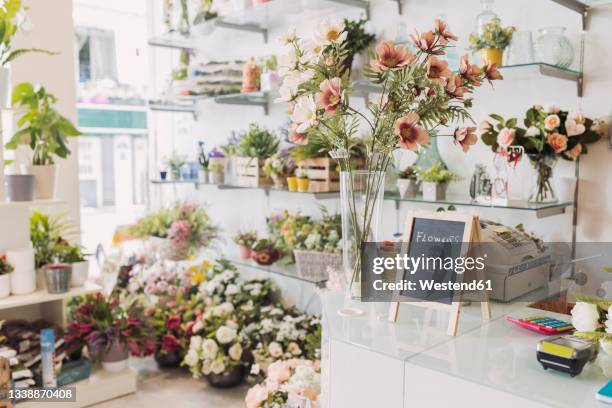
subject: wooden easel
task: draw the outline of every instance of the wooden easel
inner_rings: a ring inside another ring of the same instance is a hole
[[[8,399],[9,395],[9,391],[11,386],[11,371],[9,361],[8,359],[0,357],[0,408],[13,408],[12,402]]]
[[[437,213],[417,211],[407,216],[405,233],[404,237],[408,238],[407,247],[409,249],[412,238],[414,223],[415,219],[437,220],[448,221],[461,222],[465,224],[462,242],[463,243],[460,256],[465,257],[476,248],[469,243],[481,243],[481,237],[480,223],[478,215],[468,215],[449,212],[441,213]],[[453,296],[453,301],[449,304],[422,301],[408,302],[392,302],[389,311],[388,320],[396,323],[399,311],[400,304],[404,303],[420,307],[445,311],[450,313],[449,321],[447,332],[448,336],[456,336],[458,327],[463,293],[455,293]],[[484,297],[481,303],[481,311],[483,320],[487,321],[491,319],[491,311],[488,294],[485,290],[483,293]],[[484,271],[481,270],[477,272],[477,279],[485,279]],[[400,292],[396,292],[397,297]]]

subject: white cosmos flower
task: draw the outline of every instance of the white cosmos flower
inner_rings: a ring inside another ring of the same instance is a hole
[[[225,364],[220,360],[216,360],[212,362],[211,367],[212,372],[216,374],[220,374],[224,372],[225,370]]]
[[[194,349],[190,349],[184,359],[185,363],[186,364],[191,367],[197,364],[199,360],[199,357],[197,353]]]
[[[220,344],[227,344],[231,342],[236,336],[236,330],[232,328],[225,326],[220,326],[216,333],[216,337]]]
[[[229,356],[233,359],[237,361],[241,359],[242,355],[242,351],[243,351],[241,346],[240,343],[236,343],[230,347],[228,351]]]
[[[285,76],[291,73],[296,71],[298,63],[298,58],[294,50],[293,50],[287,54],[281,55],[279,58],[278,68],[278,72],[280,76]]]
[[[205,359],[212,359],[216,357],[218,350],[218,346],[214,339],[208,339],[203,342],[202,347],[202,352],[204,356]]]
[[[279,90],[280,97],[276,99],[276,102],[287,102],[293,100],[297,95],[299,86],[303,81],[300,73],[295,71],[289,73],[284,77],[283,81]]]
[[[339,44],[345,41],[348,33],[345,30],[345,26],[342,20],[338,19],[326,19],[320,23],[317,28],[314,35],[314,42],[327,46],[333,43],[337,43]]]
[[[322,54],[325,47],[322,43],[314,40],[305,40],[301,42],[301,46],[305,52],[302,58],[302,63],[313,63],[318,61]]]
[[[271,342],[268,347],[269,354],[273,357],[276,358],[282,356],[283,352],[282,346],[277,342]]]
[[[303,96],[297,99],[293,112],[291,115],[291,120],[298,125],[296,131],[299,133],[304,133],[311,127],[318,124],[316,104],[314,98],[311,94],[310,96]]]
[[[282,44],[286,45],[296,40],[296,29],[294,28],[290,28],[290,29],[280,36],[279,40]]]

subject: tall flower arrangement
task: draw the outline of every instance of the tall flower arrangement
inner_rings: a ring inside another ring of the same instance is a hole
[[[350,100],[355,88],[350,82],[343,65],[348,55],[346,40],[347,32],[341,21],[323,21],[310,40],[299,38],[293,29],[281,38],[289,51],[281,60],[281,72],[283,79],[279,100],[290,103],[290,116],[296,132],[303,135],[302,140],[315,135],[329,145],[331,156],[339,160],[347,174],[343,179],[350,185],[342,189],[347,211],[343,211],[346,223],[350,225],[352,239],[348,239],[355,255],[350,282],[354,282],[360,274],[360,253],[361,243],[374,237],[371,230],[378,194],[384,187],[384,174],[392,158],[392,153],[398,148],[416,151],[429,144],[430,134],[440,126],[447,126],[470,119],[469,109],[472,105],[472,92],[486,80],[490,82],[502,78],[495,64],[479,67],[471,64],[468,55],[462,56],[459,73],[452,73],[442,55],[457,37],[450,32],[443,21],[436,19],[434,28],[422,33],[416,32],[412,37],[416,50],[416,54],[405,46],[386,41],[379,43],[374,50],[372,65],[365,70],[370,83],[380,87],[381,93],[377,101],[368,103],[365,113],[351,106]],[[361,187],[353,183],[355,171],[349,165],[351,157],[350,147],[360,130],[360,123],[368,128],[365,164],[366,174]],[[471,129],[454,132],[458,141],[472,133]],[[358,194],[365,198],[365,203],[358,208]]]

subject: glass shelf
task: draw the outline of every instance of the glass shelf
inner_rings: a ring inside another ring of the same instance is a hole
[[[550,0],[556,3],[580,14],[582,18],[582,26],[583,30],[586,30],[588,25],[588,15],[590,9],[605,5],[612,4],[612,0]]]
[[[464,197],[450,196],[445,200],[424,200],[422,196],[418,196],[413,198],[401,198],[397,192],[385,192],[385,199],[400,202],[408,202],[443,205],[454,205],[465,206],[514,210],[535,211],[537,218],[543,218],[564,213],[567,207],[573,206],[573,202],[567,201],[553,203],[537,204],[529,203],[525,201],[518,201],[507,204],[484,203],[475,201],[470,198]]]
[[[317,200],[332,199],[339,199],[341,193],[337,192],[320,192],[314,193],[306,192],[290,191],[286,188],[264,187],[251,187],[223,184],[213,184],[201,182],[197,180],[151,180],[151,184],[160,184],[158,185],[166,184],[170,185],[175,184],[193,184],[197,188],[202,185],[216,186],[220,190],[245,190],[247,189],[264,191],[267,196],[270,192],[287,193],[305,196],[309,196]]]
[[[369,12],[369,2],[361,0],[275,0],[255,5],[214,19],[216,27],[261,34],[264,41],[268,43],[268,31],[272,28],[301,23],[305,20],[321,18],[326,15],[339,14],[344,15],[354,10],[361,10],[368,18]],[[191,34],[186,36],[176,32],[167,33],[150,38],[148,44],[152,46],[179,49],[193,49],[198,48],[198,41],[204,35],[197,33],[197,28],[194,28]]]
[[[150,101],[149,108],[154,111],[183,112],[193,113],[194,115],[198,112],[197,105],[199,101],[212,100],[218,104],[249,106],[258,106],[263,108],[266,115],[268,114],[269,106],[269,96],[268,92],[252,92],[250,93],[238,93],[218,95],[201,95],[179,96],[174,99]]]
[[[260,265],[251,260],[246,260],[231,256],[226,258],[237,265],[270,273],[312,284],[320,287],[324,286],[325,280],[316,279],[304,277],[299,275],[295,264],[283,264],[287,259],[282,259],[273,264],[268,266]]]
[[[219,104],[237,105],[246,106],[258,106],[263,108],[265,114],[268,115],[269,109],[269,96],[268,92],[251,92],[249,93],[240,93],[223,95],[215,96],[214,101]]]

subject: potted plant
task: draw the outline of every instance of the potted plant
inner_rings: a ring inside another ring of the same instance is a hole
[[[8,297],[10,293],[10,281],[11,283],[10,275],[14,270],[13,266],[9,263],[5,254],[0,255],[0,299]]]
[[[397,185],[399,192],[401,198],[407,197],[408,198],[412,198],[416,197],[419,187],[417,167],[413,166],[409,166],[398,174]]]
[[[215,28],[215,23],[214,19],[218,16],[218,12],[212,11],[213,0],[200,0],[199,10],[194,19],[193,24],[196,29],[198,29],[199,33],[204,36],[211,34]]]
[[[71,265],[72,270],[71,287],[79,287],[84,285],[88,278],[89,270],[89,263],[80,245],[71,244],[66,241],[60,241],[54,250],[56,253],[59,261]]]
[[[233,306],[229,303],[220,310],[197,320],[192,329],[193,334],[190,339],[189,348],[183,363],[188,366],[195,379],[204,376],[211,386],[219,388],[228,388],[238,385],[243,381],[245,364],[243,360],[244,351],[241,337],[236,326],[237,317],[233,315]]]
[[[329,215],[325,209],[322,209],[322,220],[309,220],[299,228],[294,229],[293,239],[294,243],[293,254],[295,258],[297,271],[300,276],[310,279],[321,281],[327,280],[328,276],[328,267],[340,271],[342,267],[342,244],[341,239],[342,233],[341,216],[338,214]]]
[[[28,166],[27,173],[35,175],[35,195],[37,199],[50,199],[54,197],[56,172],[55,157],[66,158],[70,153],[68,146],[68,137],[77,136],[81,134],[68,119],[60,114],[54,107],[57,101],[57,97],[47,92],[43,86],[35,86],[29,83],[20,83],[13,88],[12,103],[25,110],[17,123],[20,128],[6,145],[6,149],[16,149],[18,145],[25,143],[29,145],[33,151],[32,163]]]
[[[116,296],[112,296],[108,299],[100,293],[81,297],[79,303],[73,307],[71,315],[71,322],[68,327],[65,339],[67,350],[73,350],[87,346],[90,355],[96,363],[101,362],[104,369],[111,372],[118,372],[127,368],[128,359],[130,354],[137,357],[141,357],[153,354],[155,350],[154,331],[145,317],[144,308],[136,301],[132,301],[126,304],[120,302]]]
[[[239,249],[240,258],[244,260],[250,259],[252,254],[252,249],[253,244],[258,240],[256,231],[248,231],[239,233],[235,236],[234,235],[233,241],[238,245]]]
[[[516,29],[514,26],[502,27],[501,20],[497,17],[493,17],[490,22],[483,25],[482,30],[482,36],[475,33],[470,34],[469,40],[470,44],[470,49],[475,52],[480,50],[482,65],[494,64],[501,68],[503,61],[503,52],[510,43]]]
[[[195,205],[178,202],[170,206],[162,208],[145,216],[129,229],[132,237],[145,239],[150,238],[157,242],[153,250],[157,251],[161,258],[178,261],[186,259],[200,250],[210,246],[217,237],[218,229],[211,221],[206,210]]]
[[[243,134],[239,140],[237,148],[236,166],[237,166],[236,172],[238,177],[238,185],[248,187],[259,187],[269,185],[268,179],[263,172],[264,161],[278,152],[280,141],[278,137],[273,133],[255,123],[251,123],[247,131]]]
[[[184,156],[173,153],[170,158],[166,160],[168,171],[169,169],[170,180],[176,181],[180,179],[181,175],[181,167],[186,163],[186,159]]]
[[[209,162],[210,162],[208,155],[205,150],[205,143],[201,141],[197,144],[199,145],[198,160],[200,167],[198,174],[198,178],[199,182],[204,183],[208,183]]]
[[[261,265],[266,266],[270,265],[277,261],[280,257],[281,253],[276,247],[273,242],[268,239],[260,239],[252,246],[252,259],[257,263]]]
[[[285,182],[288,174],[290,174],[294,167],[293,162],[290,158],[281,156],[281,154],[276,154],[264,160],[263,171],[265,175],[272,179],[275,188],[281,189],[285,186]]]
[[[27,20],[25,16],[26,7],[22,7],[22,0],[5,0],[0,8],[0,107],[10,107],[11,97],[11,87],[10,62],[27,53],[36,52],[54,55],[55,53],[40,49],[35,48],[23,49],[13,49],[13,41],[16,35]]]
[[[287,180],[288,190],[294,192],[298,190],[298,186],[297,177],[295,175],[287,177]]]
[[[155,306],[148,307],[145,311],[145,315],[150,316],[151,325],[154,330],[156,342],[156,347],[154,355],[155,360],[160,368],[175,368],[180,366],[185,355],[187,343],[187,320],[193,318],[192,313],[191,306],[182,294],[174,297],[172,301],[165,303],[163,307]]]
[[[209,165],[209,182],[212,184],[223,184],[224,180],[224,173],[225,167],[222,163],[216,162]]]
[[[308,192],[309,190],[309,185],[308,172],[305,170],[298,168],[295,172],[296,177],[297,181],[297,190],[300,192]]]
[[[267,92],[277,92],[279,88],[280,82],[280,77],[278,73],[278,63],[276,55],[272,55],[264,60],[263,65],[263,71],[261,75],[260,81],[261,85],[261,90]]]
[[[423,199],[427,201],[437,201],[446,199],[446,192],[449,182],[459,180],[459,177],[454,173],[444,168],[441,163],[436,163],[428,169],[422,172],[419,172],[418,179],[422,182],[423,194]]]
[[[15,202],[31,201],[34,199],[35,183],[34,175],[29,174],[5,174],[6,188],[6,193],[8,201]]]

